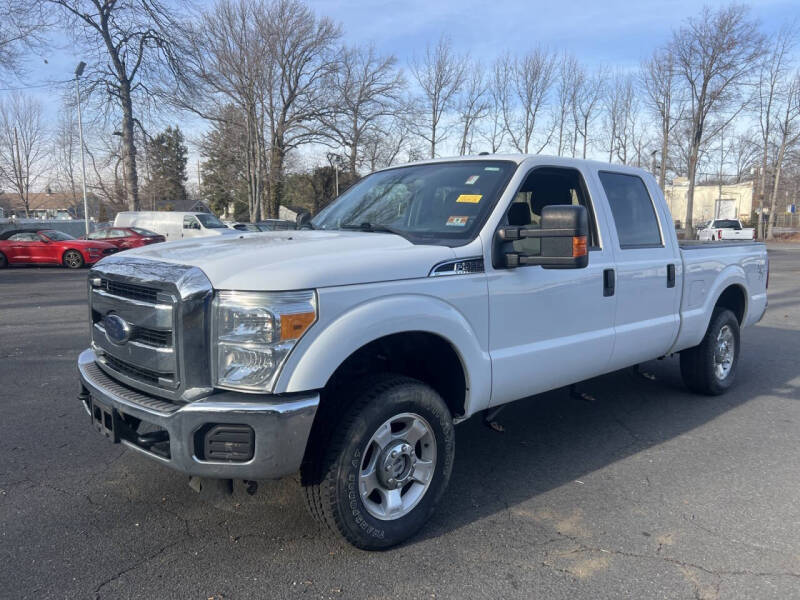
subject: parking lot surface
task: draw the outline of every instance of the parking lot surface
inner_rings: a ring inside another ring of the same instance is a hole
[[[512,404],[497,419],[506,429],[498,433],[474,418],[457,427],[456,462],[448,493],[426,529],[403,547],[372,554],[344,545],[316,526],[305,511],[297,478],[262,483],[253,497],[239,483],[232,497],[210,502],[190,490],[184,477],[98,436],[77,399],[76,357],[87,344],[86,273],[54,268],[0,270],[0,597],[5,598],[606,598],[800,598],[800,245],[771,247],[770,307],[761,324],[743,331],[738,381],[726,396],[711,398],[692,395],[681,385],[677,357],[643,365],[655,381],[624,370],[580,385],[594,400],[577,400],[562,389]]]

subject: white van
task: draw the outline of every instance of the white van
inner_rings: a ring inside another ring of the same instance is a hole
[[[167,241],[174,241],[189,238],[221,235],[237,233],[236,231],[229,228],[213,214],[198,212],[137,211],[127,211],[118,213],[114,222],[114,227],[141,227],[165,236]]]

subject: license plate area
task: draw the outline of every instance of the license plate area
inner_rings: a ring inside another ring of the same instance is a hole
[[[102,403],[97,401],[94,397],[90,397],[90,410],[92,423],[95,429],[102,435],[106,437],[115,443],[119,443],[120,417],[118,413],[112,408]]]

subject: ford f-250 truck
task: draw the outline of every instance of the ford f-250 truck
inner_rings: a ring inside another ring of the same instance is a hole
[[[256,481],[299,472],[311,514],[357,547],[372,549],[395,545],[423,527],[446,488],[455,454],[454,423],[515,400],[677,352],[687,388],[702,394],[721,394],[733,384],[740,352],[740,329],[759,321],[767,306],[768,258],[764,244],[678,242],[667,207],[653,177],[640,169],[564,158],[496,155],[424,162],[382,170],[365,177],[314,218],[310,230],[257,233],[161,244],[106,258],[88,272],[91,346],[79,356],[80,398],[97,431],[193,478]]]

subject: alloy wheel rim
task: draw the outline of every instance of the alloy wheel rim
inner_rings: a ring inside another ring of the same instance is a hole
[[[433,429],[426,419],[415,413],[402,413],[389,418],[378,428],[364,447],[359,474],[359,490],[363,505],[370,515],[381,520],[396,520],[410,513],[424,497],[433,479],[437,458],[436,441]]]
[[[726,325],[720,329],[716,338],[713,361],[714,363],[714,370],[716,378],[721,381],[725,379],[730,373],[735,355],[735,339],[730,326]]]
[[[67,265],[71,267],[75,267],[79,265],[80,259],[76,252],[68,252],[65,258]]]

